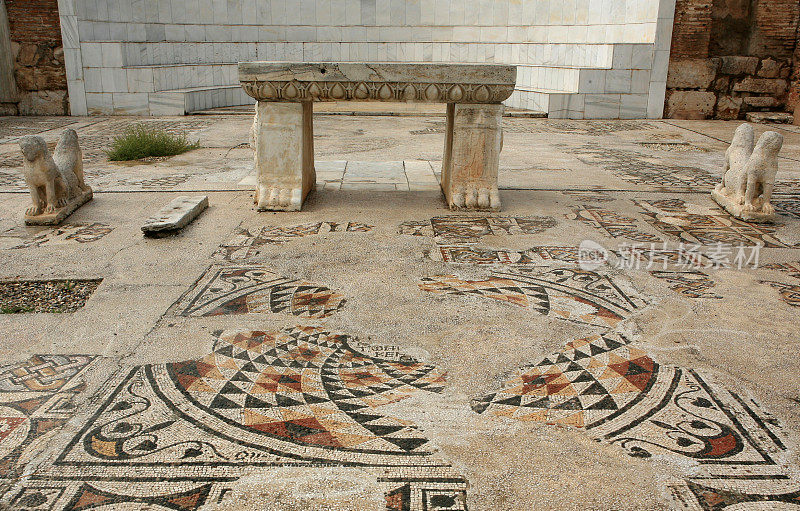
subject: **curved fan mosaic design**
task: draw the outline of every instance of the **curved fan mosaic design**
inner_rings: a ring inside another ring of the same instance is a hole
[[[212,265],[197,283],[177,305],[178,314],[185,316],[211,316],[256,313],[275,313],[286,312],[296,316],[315,318],[324,318],[341,309],[345,303],[345,297],[324,286],[304,281],[283,277],[259,266],[238,266]]]
[[[391,361],[374,358],[351,348],[347,336],[332,334],[311,328],[296,328],[278,333],[246,332],[222,335],[215,344],[213,352],[200,360],[166,365],[166,371],[175,386],[191,404],[232,425],[276,439],[311,447],[329,447],[385,454],[401,454],[424,451],[427,440],[414,429],[398,420],[369,412],[374,406],[404,398],[408,393],[421,389],[441,393],[444,376],[433,367],[410,359]]]
[[[576,269],[559,268],[547,271],[536,271],[519,268],[512,272],[492,272],[489,278],[482,280],[463,280],[453,275],[425,277],[419,285],[422,290],[440,294],[465,295],[475,295],[530,309],[537,313],[585,324],[604,327],[613,327],[636,309],[643,305],[643,301],[625,292],[610,278],[591,271]]]
[[[619,446],[632,456],[645,458],[664,456],[697,465],[684,483],[672,485],[671,490],[687,510],[716,510],[737,502],[762,500],[754,494],[781,495],[780,500],[796,491],[796,483],[787,474],[782,461],[786,447],[777,430],[775,420],[760,409],[756,403],[707,380],[694,370],[658,364],[643,351],[631,345],[626,337],[609,332],[574,340],[558,352],[522,367],[497,391],[472,399],[472,409],[478,413],[524,421],[533,421],[584,429],[595,439]],[[722,507],[704,507],[702,494],[692,492],[698,485],[721,490],[720,495],[736,496],[716,501]]]
[[[187,481],[232,481],[259,466],[351,466],[374,471],[386,492],[387,506],[405,510],[422,510],[425,497],[465,502],[466,481],[438,457],[423,432],[410,421],[381,412],[380,407],[420,392],[442,393],[446,375],[435,367],[402,354],[397,347],[363,344],[349,336],[310,327],[293,327],[275,331],[229,331],[218,333],[211,353],[197,360],[135,367],[100,393],[105,399],[56,460],[48,477],[116,477],[123,471],[128,481]]]

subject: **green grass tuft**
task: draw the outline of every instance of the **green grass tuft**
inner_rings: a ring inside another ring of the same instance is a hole
[[[11,314],[32,312],[34,309],[30,307],[21,306],[13,305],[0,305],[0,314]]]
[[[125,130],[123,134],[113,139],[110,150],[105,151],[111,161],[125,161],[141,159],[149,157],[157,157],[177,155],[200,147],[199,141],[190,142],[185,134],[176,135],[160,129],[149,127],[144,124],[135,124]]]

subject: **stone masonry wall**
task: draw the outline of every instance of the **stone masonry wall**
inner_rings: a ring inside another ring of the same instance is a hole
[[[748,111],[793,111],[798,95],[797,47],[800,4],[797,0],[677,0],[665,104],[665,117],[702,119],[707,118],[730,119],[743,118]]]
[[[5,0],[9,24],[12,54],[14,59],[14,74],[20,100],[18,107],[19,115],[69,115],[69,104],[67,94],[67,83],[57,0]]]

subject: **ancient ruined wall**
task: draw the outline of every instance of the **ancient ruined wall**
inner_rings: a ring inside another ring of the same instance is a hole
[[[787,99],[787,104],[794,111],[800,112],[800,42],[799,40],[795,47],[792,62],[792,73],[790,77],[790,87]],[[794,122],[796,124],[800,124],[800,115],[795,115]]]
[[[792,111],[798,95],[797,60],[796,52],[800,3],[796,0],[677,0],[665,104],[665,116],[676,118],[711,118],[730,119],[743,118],[748,111]],[[789,81],[794,67],[794,78],[791,89]]]
[[[14,74],[19,100],[18,108],[21,115],[62,115],[69,114],[69,108],[65,67],[57,0],[5,0],[10,31],[11,51],[14,61]]]
[[[16,86],[14,78],[14,66],[11,54],[11,47],[8,24],[4,0],[0,0],[0,115],[12,115],[17,113],[17,95]]]

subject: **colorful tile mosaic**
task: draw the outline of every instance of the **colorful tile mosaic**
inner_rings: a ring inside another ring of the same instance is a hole
[[[766,269],[777,270],[787,274],[793,278],[800,279],[800,262],[793,262],[789,263],[771,263],[762,265],[761,268]]]
[[[27,190],[27,186],[21,173],[17,171],[9,169],[9,171],[0,170],[0,191],[23,191]],[[4,167],[14,167],[21,166],[22,161],[20,156],[19,161],[13,161],[14,165],[9,165],[13,162],[7,162],[0,156],[0,169]]]
[[[46,244],[50,246],[71,243],[89,243],[97,241],[112,231],[113,227],[102,223],[96,222],[91,224],[85,223],[69,223],[39,231],[32,235],[27,231],[31,228],[15,227],[4,232],[0,236],[11,238],[21,238],[20,243],[9,248],[17,249],[42,246]]]
[[[16,142],[15,137],[36,134],[70,125],[78,122],[75,118],[67,117],[56,118],[46,117],[19,117],[13,116],[0,118],[0,128],[2,132],[0,139],[3,143]]]
[[[448,216],[434,217],[427,221],[407,221],[400,224],[399,233],[406,235],[434,237],[436,242],[443,245],[477,243],[482,236],[493,235],[537,234],[556,226],[557,222],[553,217],[545,216],[515,217],[495,217],[473,216],[450,215]]]
[[[456,264],[471,264],[486,265],[490,264],[507,265],[533,265],[552,264],[553,262],[575,264],[580,263],[579,252],[579,247],[571,246],[536,246],[522,251],[485,249],[472,246],[457,245],[453,246],[441,246],[437,247],[440,258],[434,259]],[[605,255],[599,251],[594,251],[597,258],[593,260],[604,260]]]
[[[614,198],[603,191],[597,190],[565,190],[560,193],[571,198],[576,198],[583,202],[609,202],[614,200]]]
[[[117,506],[121,506],[125,509],[132,509],[135,504],[135,509],[168,509],[182,511],[190,511],[199,509],[205,504],[212,485],[206,484],[191,490],[172,494],[153,496],[136,496],[120,494],[102,490],[88,483],[83,483],[74,496],[63,508],[66,511],[79,511],[98,508],[105,508],[112,509]],[[12,502],[16,509],[32,510],[45,509],[54,509],[55,504],[64,492],[65,488],[53,488],[32,486],[24,488],[15,496]]]
[[[623,131],[639,130],[643,131],[653,129],[653,126],[645,122],[629,120],[596,120],[575,122],[571,121],[549,119],[544,122],[536,122],[529,119],[524,120],[510,118],[504,120],[503,130],[510,132],[535,133],[553,133],[571,135],[603,136]]]
[[[641,130],[648,130],[653,129],[651,125],[637,121],[623,120],[604,120],[572,122],[573,121],[549,120],[542,122],[536,122],[529,119],[522,120],[511,118],[504,119],[503,130],[510,133],[550,133],[572,135],[602,136],[612,134],[620,131]],[[422,129],[408,131],[414,135],[445,133],[445,122],[429,122],[430,126]]]
[[[735,246],[748,246],[761,245],[765,247],[791,248],[775,236],[776,226],[768,224],[760,224],[744,222],[729,215],[719,208],[709,208],[708,213],[696,213],[683,201],[678,199],[665,201],[644,201],[634,200],[633,202],[642,208],[646,221],[658,230],[683,242],[702,245],[714,245],[719,244]]]
[[[463,280],[453,275],[424,277],[419,285],[422,290],[439,294],[460,295],[475,295],[527,308],[539,314],[595,326],[613,327],[632,312],[644,304],[642,300],[625,292],[610,278],[591,271],[561,268],[543,271],[520,268],[512,272],[492,272],[491,276],[483,280]]]
[[[764,489],[764,493],[750,493],[711,488],[688,480],[682,484],[671,485],[669,489],[677,506],[683,511],[712,511],[727,510],[758,511],[795,511],[800,509],[800,486],[796,491],[780,492],[774,492]]]
[[[795,194],[800,193],[800,180],[794,179],[778,179],[775,183],[775,187],[773,193],[780,195],[790,194]]]
[[[783,283],[774,281],[759,281],[763,284],[768,284],[775,288],[779,291],[781,299],[787,304],[794,307],[800,307],[800,285]]]
[[[714,281],[705,273],[701,271],[651,271],[650,274],[657,278],[667,280],[671,285],[668,287],[678,293],[690,298],[704,298],[719,299],[723,297],[707,290],[715,287]]]
[[[332,222],[317,222],[286,227],[272,226],[263,227],[256,235],[244,229],[237,233],[232,239],[221,245],[214,255],[215,258],[230,261],[242,261],[257,258],[262,255],[261,247],[265,245],[280,244],[288,242],[296,238],[331,232],[368,232],[372,230],[373,226],[357,222],[350,222],[343,224]]]
[[[658,191],[671,192],[695,192],[699,189],[711,189],[720,181],[720,177],[702,168],[695,167],[668,165],[652,162],[652,158],[638,152],[611,148],[607,146],[596,144],[588,144],[580,148],[570,150],[575,154],[591,157],[585,160],[581,158],[583,162],[596,167],[598,163],[606,169],[626,181],[639,185],[646,185]]]
[[[81,486],[65,497],[66,509],[87,509],[79,506],[91,502],[153,504],[173,509],[196,509],[208,498],[220,495],[226,485],[258,467],[303,466],[309,467],[332,466],[357,467],[374,473],[385,490],[388,508],[415,511],[439,509],[464,509],[466,481],[438,456],[427,438],[409,421],[382,413],[380,407],[421,392],[442,393],[446,374],[403,353],[397,347],[367,345],[349,336],[309,327],[293,327],[275,331],[228,331],[217,333],[211,353],[201,359],[176,363],[138,366],[120,373],[98,392],[94,411],[48,467],[43,467],[31,479],[51,489],[82,480]],[[164,484],[193,482],[192,488],[155,497],[143,497],[109,490],[109,485],[149,483]],[[33,490],[26,486],[19,495],[30,495]]]
[[[614,238],[625,238],[636,242],[653,243],[662,243],[660,236],[641,231],[635,219],[624,216],[617,213],[597,206],[587,205],[582,205],[572,209],[573,213],[567,215],[567,219],[577,220]]]
[[[686,481],[709,488],[741,491],[741,501],[752,502],[761,500],[759,489],[769,489],[772,494],[796,484],[787,474],[782,461],[786,448],[774,419],[759,408],[757,404],[709,381],[694,370],[660,365],[621,335],[609,332],[571,341],[559,352],[522,367],[498,391],[473,399],[472,406],[477,413],[517,420],[541,422],[584,429],[592,438],[618,446],[633,457],[672,459],[682,466],[690,462]],[[699,509],[723,509],[715,507],[700,507]]]
[[[140,187],[144,189],[160,190],[161,189],[170,189],[184,183],[189,180],[192,176],[188,174],[171,174],[145,179],[134,179],[124,180],[118,183],[119,185],[126,186]]]
[[[230,266],[217,264],[211,266],[186,295],[176,304],[177,314],[184,316],[211,316],[241,314],[287,312],[296,316],[315,318],[324,318],[341,309],[345,303],[345,297],[324,286],[299,280],[283,277],[259,266]]]
[[[0,366],[0,479],[12,479],[23,467],[17,465],[21,454],[45,434],[63,426],[77,412],[73,399],[86,388],[85,377],[89,368],[97,357],[88,355],[35,355],[26,360]]]
[[[793,197],[775,197],[774,195],[772,202],[778,213],[780,213],[797,218],[800,218],[800,199]]]

